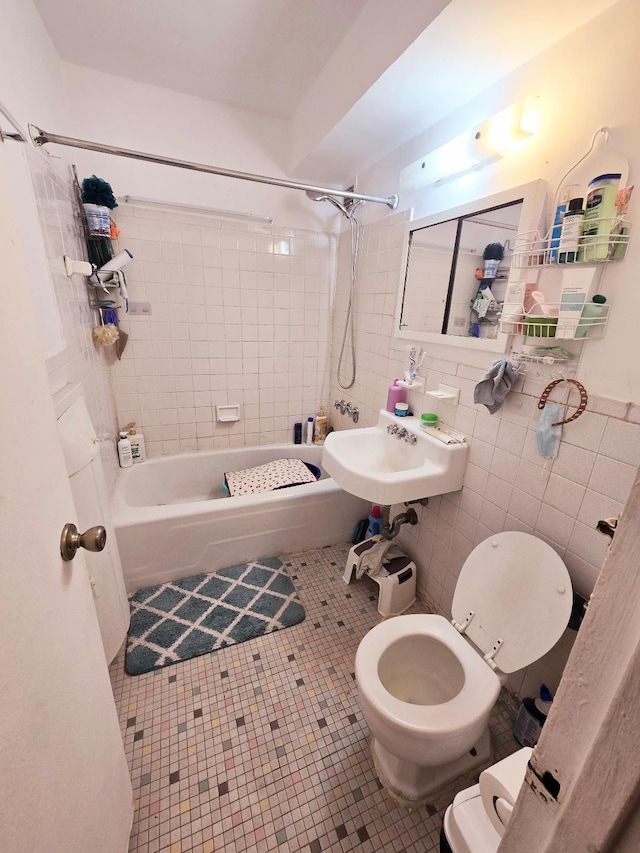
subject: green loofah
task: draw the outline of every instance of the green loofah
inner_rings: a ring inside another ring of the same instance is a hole
[[[110,184],[94,175],[92,177],[84,179],[82,183],[82,199],[83,203],[100,205],[112,209],[118,206]]]

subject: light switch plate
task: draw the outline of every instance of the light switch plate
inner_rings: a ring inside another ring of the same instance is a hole
[[[131,302],[130,300],[128,307],[128,313],[131,315],[146,315],[148,316],[152,314],[151,302]]]

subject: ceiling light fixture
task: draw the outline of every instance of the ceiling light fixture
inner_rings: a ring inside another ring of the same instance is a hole
[[[401,173],[399,191],[403,193],[410,193],[429,186],[438,186],[459,178],[498,160],[522,147],[539,130],[540,120],[539,97],[528,97],[499,112],[474,129],[463,133],[406,167]]]

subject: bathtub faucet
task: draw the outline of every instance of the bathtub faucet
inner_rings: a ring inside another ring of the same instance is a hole
[[[355,424],[359,419],[359,410],[357,406],[353,406],[351,403],[341,399],[340,401],[334,400],[334,408],[340,411],[341,415],[348,414]]]

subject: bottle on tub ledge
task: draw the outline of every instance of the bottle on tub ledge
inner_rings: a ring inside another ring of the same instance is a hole
[[[119,434],[119,439],[117,443],[118,458],[120,467],[125,468],[132,467],[133,465],[131,444],[126,431],[121,431]]]
[[[131,452],[133,463],[138,463],[146,461],[146,455],[144,437],[142,433],[135,431],[136,422],[132,422],[127,425],[127,436],[131,446]]]
[[[323,445],[327,435],[327,418],[325,415],[325,411],[323,406],[319,406],[319,413],[315,419],[313,440],[316,445]]]

